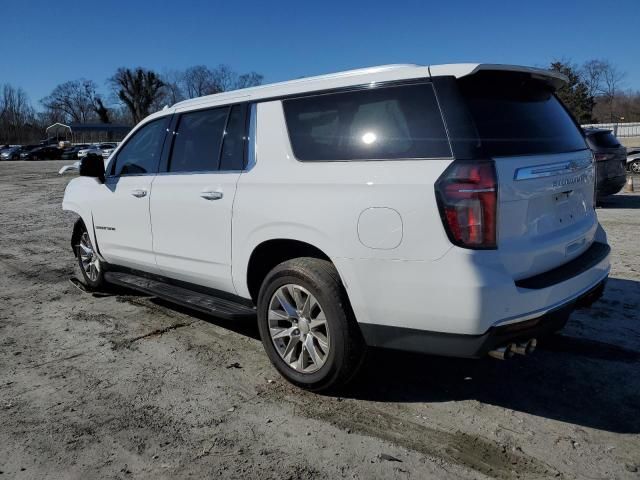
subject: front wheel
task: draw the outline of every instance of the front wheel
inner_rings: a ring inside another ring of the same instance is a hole
[[[103,268],[97,253],[92,245],[91,238],[83,224],[78,244],[76,248],[76,254],[85,285],[94,290],[104,286]]]
[[[354,376],[363,360],[364,352],[364,343],[336,269],[329,261],[304,257],[283,262],[272,270],[263,282],[258,299],[258,322],[262,342],[271,361],[278,371],[290,382],[300,387],[315,391],[335,389],[345,384]]]
[[[640,160],[635,160],[629,165],[629,169],[632,173],[639,174],[640,174]]]

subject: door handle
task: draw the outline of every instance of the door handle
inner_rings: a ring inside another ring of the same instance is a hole
[[[218,200],[223,198],[223,192],[217,191],[204,191],[200,193],[201,198],[208,200]]]
[[[141,198],[146,196],[147,194],[147,190],[141,189],[136,189],[131,191],[131,195],[135,196],[133,197]]]

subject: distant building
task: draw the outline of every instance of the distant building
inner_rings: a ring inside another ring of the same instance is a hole
[[[132,128],[132,126],[120,124],[112,124],[96,123],[92,124],[84,123],[71,123],[67,125],[60,123],[56,123],[46,128],[46,139],[66,140],[72,143],[89,143],[107,141],[121,141],[129,132]]]

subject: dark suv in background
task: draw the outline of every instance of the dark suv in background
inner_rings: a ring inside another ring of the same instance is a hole
[[[588,145],[593,152],[596,162],[596,195],[598,199],[618,193],[625,186],[626,176],[625,167],[627,158],[627,150],[618,140],[611,130],[594,128],[588,128],[584,130],[586,140]]]

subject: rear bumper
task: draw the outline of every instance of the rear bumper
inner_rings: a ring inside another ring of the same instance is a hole
[[[597,196],[598,198],[616,194],[623,188],[626,182],[626,175],[623,175],[614,177],[604,178],[602,180],[598,179],[596,191],[597,191]]]
[[[468,335],[437,332],[383,325],[367,324],[359,324],[366,342],[370,346],[413,352],[455,357],[472,358],[479,358],[485,356],[490,350],[516,342],[523,342],[532,338],[538,338],[562,329],[566,324],[571,313],[577,308],[589,306],[595,301],[602,296],[606,282],[606,278],[586,292],[571,300],[544,313],[537,317],[515,323],[509,323],[491,327],[488,331],[480,335]]]
[[[491,329],[544,317],[572,304],[602,283],[610,275],[609,250],[604,232],[599,230],[600,245],[595,244],[574,260],[558,268],[525,280],[514,281],[512,275],[502,267],[496,252],[485,251],[480,253],[453,248],[445,255],[433,261],[393,261],[333,258],[345,286],[354,312],[369,345],[393,347],[397,337],[416,336],[416,345],[422,343],[423,332],[427,337],[454,338],[482,337]],[[412,350],[446,354],[457,349],[439,347],[428,341],[423,347],[408,348]]]

